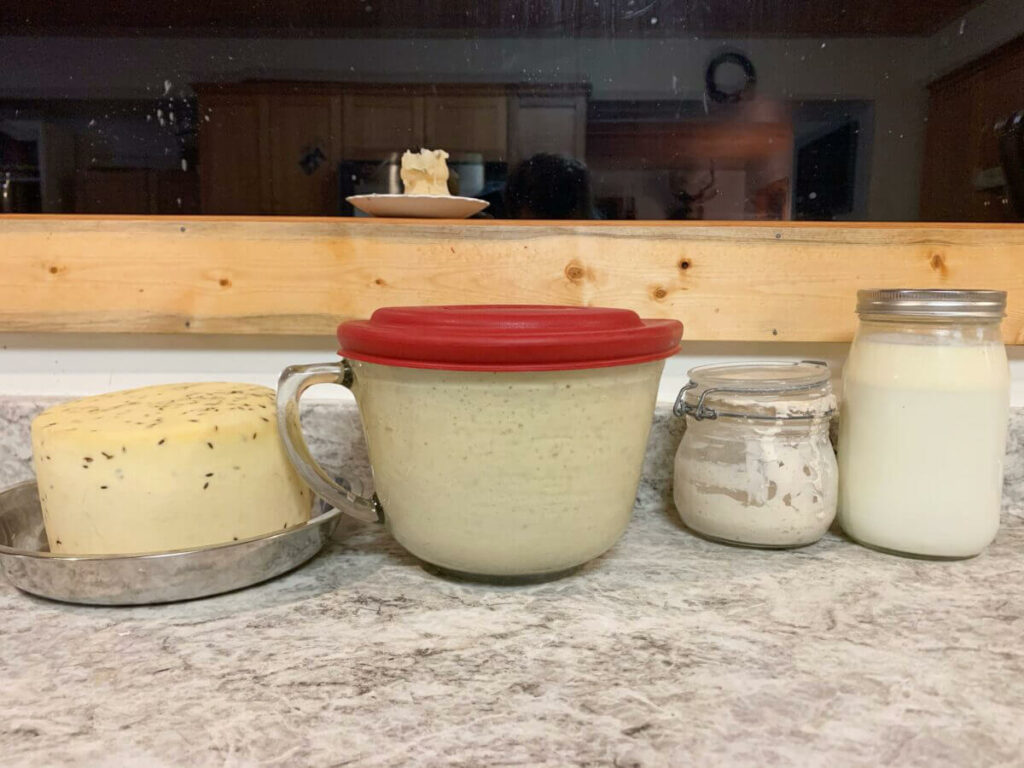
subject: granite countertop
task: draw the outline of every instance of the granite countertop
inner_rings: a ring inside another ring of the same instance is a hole
[[[273,582],[220,597],[171,605],[113,609],[63,605],[27,596],[0,582],[0,675],[4,681],[0,750],[5,765],[531,766],[828,765],[1020,765],[1024,746],[1024,412],[1014,413],[1003,527],[986,554],[964,562],[928,562],[888,556],[856,546],[833,533],[816,545],[799,551],[758,551],[722,546],[696,538],[681,528],[668,500],[671,457],[679,425],[662,410],[656,421],[633,524],[612,552],[567,579],[529,587],[496,587],[446,581],[426,573],[378,527],[343,521],[329,547],[308,565]],[[27,475],[27,420],[39,403],[0,402],[0,481],[11,482]],[[353,417],[313,413],[316,449],[329,460],[343,460],[365,474],[361,444],[344,448],[356,428]]]

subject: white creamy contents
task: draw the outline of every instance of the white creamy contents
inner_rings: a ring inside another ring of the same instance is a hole
[[[403,184],[405,195],[442,195],[446,196],[450,194],[448,187],[449,171],[446,160],[449,156],[446,151],[422,149],[417,154],[407,150],[402,157],[400,173]]]
[[[603,553],[617,541],[631,518],[663,362],[576,371],[503,373],[420,370],[352,362],[356,373],[355,392],[360,406],[376,487],[392,534],[413,554],[436,565],[474,575],[507,576],[553,573],[579,565]]]
[[[753,422],[733,420],[699,421],[688,419],[687,430],[676,456],[674,498],[681,519],[696,532],[725,541],[768,547],[790,547],[813,543],[823,535],[835,517],[838,475],[835,457],[828,439],[828,421],[822,418],[789,423],[767,422],[763,427]]]
[[[314,497],[287,460],[276,428],[274,391],[265,387],[228,383],[196,383],[153,386],[90,397],[48,408],[32,424],[33,460],[50,550],[62,554],[123,554],[172,550],[228,542],[284,529],[308,521]]]
[[[944,345],[907,343],[892,339],[855,341],[845,367],[839,454],[841,474],[840,523],[849,536],[864,543],[896,551],[929,556],[954,557],[976,555],[992,541],[999,525],[1008,406],[1008,369],[1004,346],[998,343]]]

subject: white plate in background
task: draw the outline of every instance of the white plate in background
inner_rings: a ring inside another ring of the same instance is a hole
[[[475,198],[454,196],[427,195],[378,194],[348,196],[346,200],[361,211],[375,217],[426,218],[445,218],[456,219],[467,218],[489,206],[489,202]]]

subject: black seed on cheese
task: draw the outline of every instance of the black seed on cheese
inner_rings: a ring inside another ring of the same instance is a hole
[[[261,420],[267,423],[269,423],[269,419],[261,416]]]
[[[257,439],[257,434],[255,431],[252,436],[252,439],[255,440]]]
[[[165,443],[166,439],[167,438],[162,438],[158,441],[157,446],[162,445]]]
[[[88,456],[84,457],[84,461],[91,463],[92,461],[93,463],[93,458]]]
[[[113,458],[113,455],[111,454],[106,453],[105,451],[101,451],[101,453],[105,458],[109,460]]]
[[[240,539],[236,536],[234,536],[233,539],[234,541],[238,541]]]
[[[126,446],[122,445],[121,450],[122,453],[126,453]]]
[[[106,485],[102,485],[101,484],[100,489],[104,489],[104,490],[108,488],[108,486]]]
[[[215,474],[212,472],[208,472],[210,473],[206,473],[205,477],[211,477]]]
[[[213,442],[207,442],[208,447],[211,449],[215,448],[213,447],[215,446],[211,443]]]
[[[203,490],[207,489],[209,485],[209,484],[208,480],[203,486]]]

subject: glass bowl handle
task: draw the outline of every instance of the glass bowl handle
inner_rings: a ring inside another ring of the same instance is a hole
[[[368,498],[356,493],[335,480],[311,455],[303,435],[299,415],[299,401],[303,393],[310,387],[318,384],[333,383],[350,389],[354,380],[354,373],[349,363],[343,359],[339,361],[286,367],[279,379],[277,393],[277,420],[279,431],[286,453],[300,475],[316,494],[346,514],[365,522],[378,522],[383,520],[383,511],[376,496]]]

